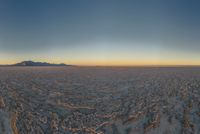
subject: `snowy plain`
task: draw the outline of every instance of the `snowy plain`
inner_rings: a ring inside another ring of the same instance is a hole
[[[196,67],[126,67],[65,67],[0,67],[0,133],[11,134],[71,134],[75,133],[80,134],[167,134],[196,134],[200,133],[200,68]]]

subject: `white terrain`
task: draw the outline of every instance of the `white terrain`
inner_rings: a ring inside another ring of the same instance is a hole
[[[200,68],[190,67],[165,67],[159,68],[154,67],[140,68],[88,67],[0,67],[0,134],[200,134]]]

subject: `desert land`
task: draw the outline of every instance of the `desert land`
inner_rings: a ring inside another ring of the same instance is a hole
[[[0,133],[3,134],[89,134],[196,134],[200,133],[200,68],[196,67],[136,67],[132,68],[112,67],[0,67]]]

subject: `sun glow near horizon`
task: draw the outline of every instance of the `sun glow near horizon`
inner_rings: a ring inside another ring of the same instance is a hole
[[[97,2],[89,0],[81,1],[82,0],[72,1],[37,1],[39,0],[29,1],[11,2],[4,0],[0,1],[0,30],[0,64],[11,64],[27,60],[56,63],[62,63],[85,66],[130,66],[169,65],[200,65],[200,36],[199,28],[200,20],[198,2],[183,2],[178,0],[158,1],[154,2],[144,1],[130,1],[102,0]]]
[[[59,60],[41,59],[26,59],[29,60],[40,62],[57,63],[55,64],[64,63],[69,65],[86,66],[183,66],[187,65],[192,66],[200,65],[200,61],[196,60],[191,60],[187,61],[181,60],[175,60],[171,61],[171,60],[166,61],[162,60],[152,60],[154,59],[148,60],[114,60],[110,59],[106,60],[73,60],[67,59],[63,60]],[[0,64],[2,65],[6,65],[18,63],[22,61],[26,61],[21,59],[22,60],[10,60],[8,61],[4,60],[0,60]]]
[[[171,66],[186,65],[200,65],[200,57],[198,53],[185,53],[174,51],[167,51],[163,49],[161,49],[161,47],[151,49],[147,48],[143,49],[145,48],[132,47],[128,49],[121,48],[117,48],[99,47],[95,44],[96,48],[94,47],[90,49],[90,47],[86,47],[81,49],[71,50],[65,51],[67,50],[61,50],[59,51],[55,49],[44,54],[34,53],[36,54],[8,54],[10,53],[0,55],[0,64],[14,64],[23,61],[29,60],[42,62],[57,63],[63,63],[72,65],[87,66],[168,66],[173,65]]]

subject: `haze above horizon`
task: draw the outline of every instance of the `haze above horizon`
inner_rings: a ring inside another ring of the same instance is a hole
[[[23,61],[29,59],[36,61],[55,63],[64,63],[72,65],[115,66],[134,66],[140,65],[144,66],[155,65],[200,65],[200,7],[200,2],[193,0],[169,0],[165,1],[161,0],[143,0],[102,0],[98,1],[90,0],[39,0],[30,1],[24,0],[0,0],[0,64],[11,64]]]

